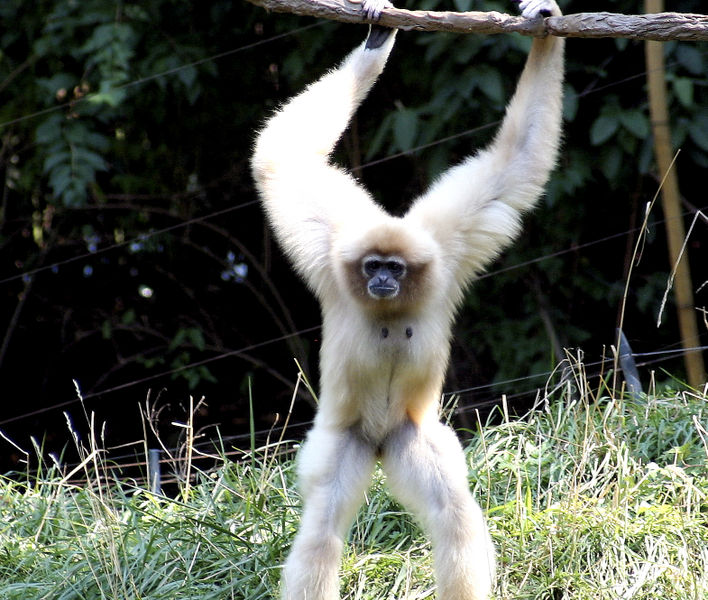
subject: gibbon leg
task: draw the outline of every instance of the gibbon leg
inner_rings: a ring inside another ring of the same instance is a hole
[[[339,598],[338,570],[344,538],[370,482],[376,458],[371,447],[351,431],[331,429],[315,425],[298,454],[298,477],[304,508],[299,530],[284,567],[282,596],[283,600],[335,600]]]
[[[466,464],[460,443],[452,430],[438,422],[425,422],[421,424],[407,422],[388,437],[384,447],[382,460],[390,488],[395,496],[421,520],[424,529],[431,535],[439,600],[486,600],[491,590],[495,567],[494,550],[482,512],[469,491]]]

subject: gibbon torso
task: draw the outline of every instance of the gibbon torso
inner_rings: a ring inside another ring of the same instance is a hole
[[[438,418],[438,406],[449,353],[449,339],[451,319],[444,317],[446,309],[421,311],[416,315],[373,315],[363,311],[353,301],[345,302],[340,300],[333,308],[324,311],[323,340],[320,354],[322,386],[317,420],[323,424],[356,429],[372,443],[379,445],[392,429],[407,419],[418,423],[427,418]]]

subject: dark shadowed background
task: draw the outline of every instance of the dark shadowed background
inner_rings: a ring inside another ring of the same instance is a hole
[[[2,0],[0,8],[0,124],[0,431],[14,443],[0,439],[0,472],[24,468],[25,450],[36,466],[35,444],[68,465],[74,460],[68,422],[83,437],[92,412],[109,448],[144,439],[144,413],[150,413],[165,444],[178,444],[176,422],[186,420],[190,397],[206,399],[194,417],[206,440],[223,435],[226,449],[249,447],[252,426],[261,442],[271,427],[281,424],[290,406],[299,363],[316,388],[319,314],[316,302],[291,271],[265,226],[247,165],[254,131],[277,105],[332,66],[366,36],[366,28],[271,13],[239,1],[146,0],[141,2]],[[560,164],[537,211],[526,218],[522,237],[471,290],[459,317],[446,391],[459,392],[456,425],[469,427],[506,393],[511,410],[525,410],[567,349],[583,348],[590,375],[600,372],[613,344],[627,274],[642,218],[659,185],[652,152],[642,41],[577,39],[568,41],[564,144]],[[336,160],[354,169],[380,202],[398,212],[441,171],[490,139],[522,66],[530,41],[520,36],[472,36],[402,32],[385,73],[341,142]],[[669,299],[660,328],[656,323],[669,272],[662,211],[657,203],[649,217],[649,231],[631,275],[624,326],[646,386],[653,370],[659,383],[684,378],[674,307]],[[665,46],[672,126],[687,227],[708,204],[704,183],[708,157],[708,45],[668,42]],[[708,222],[699,214],[687,244],[698,308],[708,303]],[[512,2],[435,1],[398,3],[400,7],[514,11]],[[636,1],[560,1],[563,11],[637,11]],[[303,387],[293,405],[291,436],[301,435],[314,410]],[[704,12],[701,0],[675,0],[666,10]],[[117,457],[143,452],[142,444],[113,450]],[[78,402],[75,380],[85,401]]]

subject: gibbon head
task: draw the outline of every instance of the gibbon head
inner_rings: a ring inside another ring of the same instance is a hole
[[[341,262],[343,282],[352,297],[366,308],[376,312],[390,313],[414,311],[422,306],[435,290],[435,264],[438,249],[427,233],[406,228],[399,219],[389,223],[370,229],[363,235],[354,236],[343,243],[338,252]]]

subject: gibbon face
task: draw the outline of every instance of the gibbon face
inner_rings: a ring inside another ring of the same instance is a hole
[[[375,299],[384,299],[395,298],[399,293],[402,284],[407,272],[407,265],[404,259],[398,256],[384,256],[377,254],[372,254],[363,258],[362,263],[362,271],[365,278],[368,278],[367,286],[367,290],[370,296]]]
[[[367,233],[364,237],[351,242],[351,251],[343,251],[345,279],[348,288],[353,297],[366,309],[375,313],[402,314],[414,311],[419,308],[432,296],[434,251],[423,234],[417,241],[410,233],[404,233],[402,228],[389,226],[376,229]]]
[[[403,313],[413,310],[428,297],[427,286],[429,263],[410,263],[400,253],[388,254],[376,248],[372,248],[357,260],[346,264],[348,285],[353,296],[368,309],[378,313]]]

